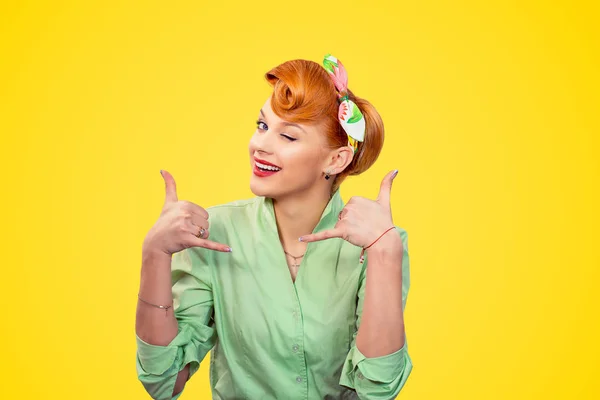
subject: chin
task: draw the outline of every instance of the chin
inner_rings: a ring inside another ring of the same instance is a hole
[[[256,196],[271,197],[271,198],[276,197],[278,191],[273,188],[271,184],[266,184],[263,182],[256,182],[261,179],[254,176],[252,176],[250,180],[250,189],[252,193]]]
[[[255,195],[277,199],[292,193],[298,190],[298,187],[292,184],[289,177],[282,177],[276,176],[264,178],[252,174],[250,178],[250,182],[249,184],[251,192]]]

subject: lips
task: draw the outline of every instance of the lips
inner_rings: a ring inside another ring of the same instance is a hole
[[[262,164],[274,167],[281,169],[282,168],[277,165],[273,164],[265,160],[263,160],[258,158],[254,158],[254,161],[259,163]]]
[[[253,174],[258,177],[268,177],[274,175],[282,169],[280,167],[267,161],[255,158],[254,163]]]

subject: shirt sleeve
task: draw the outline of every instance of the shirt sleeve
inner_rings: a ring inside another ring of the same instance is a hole
[[[366,267],[367,259],[361,272],[357,302],[355,329],[351,343],[351,347],[344,364],[339,383],[355,390],[360,399],[365,400],[394,399],[403,387],[412,369],[412,362],[408,352],[406,339],[402,348],[390,354],[377,357],[367,357],[358,350],[355,343],[363,308],[366,278]],[[407,243],[407,233],[404,229],[396,227],[400,234],[403,245],[402,270],[402,306],[404,310],[410,284],[408,248]]]
[[[200,248],[188,248],[173,255],[171,263],[172,277],[173,310],[178,323],[178,334],[167,346],[159,346],[146,343],[136,333],[137,347],[136,365],[138,378],[153,399],[165,399],[176,400],[180,395],[172,396],[178,373],[188,364],[190,364],[190,377],[199,369],[200,363],[215,344],[217,339],[216,330],[212,319],[213,311],[213,293],[209,266],[205,259],[207,250]]]

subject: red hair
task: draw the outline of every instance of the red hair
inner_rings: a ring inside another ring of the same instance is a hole
[[[305,60],[291,60],[277,66],[266,73],[265,77],[272,86],[271,106],[275,114],[289,122],[302,123],[323,123],[328,144],[333,149],[348,145],[348,137],[338,120],[338,112],[339,104],[336,89],[332,80],[322,66],[316,62]],[[366,126],[365,138],[363,142],[359,142],[357,150],[351,162],[344,171],[336,175],[332,189],[334,193],[348,175],[357,175],[367,170],[377,159],[383,146],[384,136],[383,122],[378,112],[367,100],[357,97],[348,89],[349,98],[356,104],[364,115]]]

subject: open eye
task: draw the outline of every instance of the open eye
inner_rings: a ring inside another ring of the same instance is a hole
[[[268,126],[263,121],[259,120],[256,121],[256,122],[258,130],[268,130]]]

